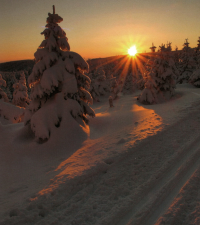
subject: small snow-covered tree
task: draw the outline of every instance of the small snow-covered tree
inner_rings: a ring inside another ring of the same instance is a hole
[[[196,87],[200,88],[200,68],[198,68],[191,74],[190,79],[191,80],[189,80],[191,84],[192,84]]]
[[[125,76],[125,80],[123,84],[122,92],[125,94],[130,94],[134,92],[136,88],[136,79],[133,74],[134,73],[128,73],[126,77]]]
[[[163,44],[160,46],[159,45],[159,50],[157,51],[161,52],[165,52],[166,50],[165,44],[161,43]]]
[[[8,86],[6,88],[6,93],[9,100],[9,103],[12,99],[12,95],[10,90]]]
[[[172,70],[173,74],[174,72],[175,77],[174,77],[176,80],[176,84],[178,82],[180,75],[179,71],[177,67],[176,60],[175,56],[172,54],[170,55],[169,56],[167,60],[169,65],[169,66]]]
[[[187,83],[190,78],[191,73],[192,75],[193,70],[193,66],[191,66],[195,63],[193,62],[194,60],[192,55],[192,51],[191,50],[189,51],[182,51],[182,53],[180,55],[178,67],[179,73],[178,83]]]
[[[144,88],[144,86],[146,82],[146,74],[144,71],[143,73],[139,71],[138,72],[138,73],[136,77],[136,88],[139,90],[143,90]]]
[[[53,5],[53,14],[49,13],[45,30],[41,34],[45,35],[45,39],[34,54],[36,63],[28,79],[29,86],[31,87],[31,96],[30,94],[31,101],[25,112],[25,125],[30,124],[33,132],[34,132],[37,139],[45,140],[49,139],[53,130],[62,125],[62,122],[75,119],[80,125],[84,126],[88,121],[87,114],[93,117],[95,116],[93,109],[88,104],[88,103],[92,104],[92,97],[88,90],[91,82],[88,76],[84,72],[84,71],[88,72],[89,68],[85,60],[77,53],[70,51],[70,48],[66,34],[62,28],[57,24],[64,20],[57,14],[55,14],[55,8]],[[71,129],[66,126],[65,123],[66,129]]]
[[[13,104],[18,106],[26,108],[29,103],[29,100],[27,92],[26,80],[24,72],[21,72],[20,78],[19,82],[14,84],[13,86],[14,90],[13,95],[13,101],[12,99]]]
[[[99,98],[100,95],[98,91],[98,85],[96,81],[96,79],[92,79],[91,77],[91,82],[90,86],[89,91],[92,97],[95,102],[99,102],[100,101]],[[92,77],[92,75],[90,72],[89,76]]]
[[[90,73],[91,83],[90,88],[89,90],[94,100],[98,102],[99,100],[98,96],[104,96],[109,93],[110,93],[110,80],[109,80],[106,78],[104,70],[101,68],[99,68],[92,73]]]
[[[154,79],[154,74],[150,72],[147,77],[147,80],[145,84],[144,83],[144,88],[141,94],[138,98],[139,101],[143,103],[153,104],[154,103],[158,103],[157,90],[157,85]]]
[[[188,39],[189,38],[185,39],[185,43],[182,45],[184,46],[182,50],[187,52],[188,51],[192,48],[189,47],[190,42],[189,44]]]
[[[114,107],[113,103],[113,99],[112,96],[109,96],[109,105],[110,107]]]
[[[153,42],[151,48],[150,46],[151,52],[155,52],[155,49],[158,47],[154,46]]]
[[[98,75],[96,79],[98,84],[98,91],[100,95],[105,95],[110,92],[110,87],[109,80],[106,79],[105,71],[102,69],[101,68],[98,72]]]
[[[1,89],[3,88],[0,88],[0,99],[3,99],[5,103],[6,102],[10,102],[9,101],[7,94]],[[1,73],[0,76],[0,87],[2,86],[6,87],[6,81],[3,79]]]
[[[5,91],[6,92],[10,102],[11,100],[12,102],[13,94],[13,83],[14,85],[17,81],[16,76],[15,78],[16,73],[14,72],[2,72],[2,76],[3,78],[6,82],[6,87],[7,87]]]
[[[113,80],[112,78],[111,85],[111,95],[113,99],[114,100],[118,98],[118,93],[120,92],[120,88],[115,78]]]
[[[160,55],[160,56],[154,59],[150,59],[151,69],[147,74],[147,80],[145,84],[145,87],[138,99],[140,102],[149,104],[158,103],[162,102],[171,98],[174,94],[175,84],[176,86],[175,78],[175,74],[174,74],[172,69],[169,65],[169,64],[164,55]]]

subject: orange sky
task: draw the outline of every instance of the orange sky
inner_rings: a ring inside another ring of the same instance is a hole
[[[132,45],[136,45],[139,52],[148,52],[153,41],[158,48],[162,43],[166,45],[167,41],[172,42],[172,48],[175,49],[176,44],[180,50],[187,37],[191,47],[197,46],[197,41],[200,34],[199,29],[200,13],[199,15],[200,0],[151,0],[125,0],[76,0],[72,1],[60,0],[1,0],[0,5],[0,62],[28,59],[33,59],[35,52],[43,39],[43,35],[39,34],[43,31],[48,16],[48,12],[52,12],[52,5],[55,4],[56,12],[64,19],[59,25],[65,30],[71,47],[71,51],[75,51],[85,58],[91,58],[106,57],[125,54]]]

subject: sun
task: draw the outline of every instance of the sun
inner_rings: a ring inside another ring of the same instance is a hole
[[[133,46],[132,47],[128,49],[128,52],[130,56],[135,56],[135,55],[137,52],[136,46],[135,45]]]

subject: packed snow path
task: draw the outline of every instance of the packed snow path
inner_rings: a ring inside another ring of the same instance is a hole
[[[167,154],[164,160],[159,172],[154,174],[154,182],[151,182],[142,189],[141,197],[138,202],[134,200],[134,206],[120,221],[117,225],[132,224],[143,224],[147,225],[160,224],[165,224],[165,223],[165,219],[159,217],[169,208],[172,203],[173,206],[173,201],[177,201],[176,197],[179,192],[182,193],[182,188],[190,179],[194,174],[196,170],[200,170],[200,116],[198,110],[195,114],[194,112],[164,131],[157,135],[155,141],[151,140],[154,150],[163,148],[165,145],[166,150],[170,152],[176,145],[176,153],[170,156]],[[188,220],[185,224],[190,224]],[[164,135],[165,140],[162,139]],[[181,224],[184,224],[183,220]],[[167,225],[172,223],[166,223]],[[181,221],[179,217],[179,222]]]
[[[81,140],[75,138],[76,144],[72,145],[73,135],[68,139],[66,135],[58,132],[60,142],[55,143],[51,141],[39,146],[32,141],[31,136],[27,134],[28,139],[24,139],[22,134],[15,135],[22,125],[8,126],[1,126],[2,135],[1,140],[3,151],[1,148],[1,171],[1,194],[0,198],[1,204],[0,225],[63,224],[75,225],[146,224],[180,224],[198,224],[199,218],[199,199],[198,190],[200,183],[199,179],[200,171],[199,167],[200,153],[200,138],[199,89],[195,89],[188,85],[183,85],[176,91],[177,95],[170,102],[152,106],[146,106],[138,104],[135,96],[121,96],[119,100],[114,102],[115,108],[109,108],[106,98],[93,106],[97,115],[90,123],[90,137],[81,136]],[[14,134],[12,138],[5,134]],[[55,146],[59,147],[55,152]]]

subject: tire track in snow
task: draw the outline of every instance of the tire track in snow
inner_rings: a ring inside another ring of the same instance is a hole
[[[149,190],[150,191],[145,192],[143,198],[135,205],[133,207],[117,224],[118,225],[151,225],[155,224],[162,214],[163,215],[170,205],[180,190],[188,180],[198,168],[200,163],[200,136],[197,136],[188,146],[183,149],[181,154],[179,154],[175,157],[171,166],[167,170],[167,171],[162,174],[162,178],[156,183],[154,187]],[[188,116],[189,121],[186,120],[186,126],[192,118]],[[191,134],[188,132],[188,140]],[[185,125],[180,123],[183,128]],[[186,146],[187,144],[187,140],[185,140]]]

